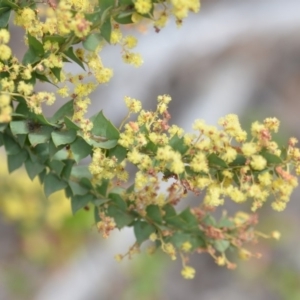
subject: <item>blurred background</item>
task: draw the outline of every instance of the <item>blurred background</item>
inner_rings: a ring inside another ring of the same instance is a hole
[[[125,253],[134,240],[133,233],[129,229],[116,232],[107,240],[103,240],[93,224],[92,212],[84,210],[71,217],[69,200],[65,199],[62,192],[45,199],[38,182],[31,183],[22,169],[7,177],[5,156],[1,156],[0,168],[0,300],[70,300],[108,300],[112,299],[129,300],[180,300],[184,299],[227,300],[295,300],[300,299],[300,240],[299,236],[300,216],[299,188],[294,194],[286,210],[281,213],[273,212],[267,204],[260,212],[260,231],[280,230],[283,235],[279,242],[263,240],[254,248],[264,256],[247,262],[239,261],[237,270],[233,271],[217,267],[210,257],[204,254],[193,256],[191,264],[197,269],[196,278],[191,281],[183,280],[180,274],[181,264],[162,254],[151,256],[144,253],[118,264],[114,260],[114,254]],[[101,86],[93,96],[92,111],[103,109],[106,116],[118,124],[127,112],[122,98],[126,95],[142,100],[146,109],[155,109],[157,95],[167,93],[173,97],[170,107],[173,122],[190,132],[193,119],[202,118],[212,125],[217,123],[218,118],[228,113],[238,113],[244,127],[248,129],[251,122],[269,117],[278,117],[282,123],[278,139],[284,144],[291,135],[300,139],[300,37],[300,2],[296,0],[226,0],[203,0],[200,14],[190,16],[179,30],[172,22],[158,34],[151,28],[135,35],[140,37],[137,51],[144,57],[144,65],[138,69],[123,64],[119,47],[106,47],[102,54],[104,65],[114,69],[114,77],[109,84]],[[19,45],[23,37],[16,31],[12,39],[12,44]],[[74,66],[70,66],[70,72],[80,71]],[[18,46],[20,57],[24,49]]]

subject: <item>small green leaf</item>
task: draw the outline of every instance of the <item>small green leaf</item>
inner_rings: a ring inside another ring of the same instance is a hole
[[[113,156],[117,158],[118,159],[118,163],[120,163],[126,158],[127,154],[127,149],[119,145],[117,145],[117,146],[109,150],[108,155],[109,157],[113,157]]]
[[[47,142],[50,138],[51,137],[51,133],[53,130],[53,128],[49,126],[41,126],[36,132],[32,132],[28,134],[29,142],[30,140],[31,145],[35,146],[35,145]]]
[[[71,144],[76,138],[77,134],[76,130],[72,129],[73,130],[61,131],[53,131],[51,135],[53,141],[56,147],[63,145]]]
[[[83,63],[75,54],[73,50],[73,47],[69,47],[68,50],[67,50],[63,53],[69,58],[75,62],[81,67],[85,70]]]
[[[27,140],[27,134],[18,134],[16,138],[19,144],[22,148],[24,147],[25,143]]]
[[[83,195],[87,194],[88,191],[89,190],[78,183],[73,181],[69,181],[69,185],[72,191],[72,194],[75,195]]]
[[[0,132],[3,132],[6,128],[8,125],[8,123],[0,123]]]
[[[244,156],[240,154],[238,154],[235,160],[228,165],[233,166],[244,166],[247,160],[248,159]]]
[[[188,229],[193,229],[198,228],[198,221],[195,215],[191,213],[191,212],[190,208],[187,208],[179,214],[179,217],[183,220],[184,220]]]
[[[66,146],[62,145],[58,147],[57,148],[52,140],[51,138],[49,141],[49,153],[50,157],[52,157],[59,151],[61,150]]]
[[[18,154],[21,150],[21,148],[17,142],[11,137],[7,135],[6,135],[4,139],[4,144],[7,155],[13,155]]]
[[[124,211],[128,210],[127,209],[127,205],[126,203],[119,194],[111,193],[108,195],[109,199],[111,199],[113,203],[115,203],[117,207]]]
[[[37,175],[43,171],[45,167],[44,165],[37,162],[32,162],[31,159],[28,158],[25,163],[25,167],[28,175],[31,180],[33,180]]]
[[[72,213],[74,214],[79,210],[84,207],[90,202],[94,199],[94,196],[90,194],[87,194],[82,196],[78,195],[72,197],[71,200]]]
[[[74,108],[73,104],[74,100],[72,99],[66,103],[61,107],[56,112],[51,119],[52,124],[53,123],[57,123],[59,121],[64,119],[64,117],[72,117],[74,113]]]
[[[50,169],[54,171],[56,174],[56,175],[60,176],[62,171],[65,166],[65,164],[59,160],[51,160],[48,165],[49,165]]]
[[[45,75],[37,73],[38,72],[35,72],[35,76],[39,81],[43,82],[47,82],[53,84],[55,86],[56,86],[55,84],[48,79],[49,78],[45,76]]]
[[[16,4],[15,3],[16,1],[5,0],[1,0],[0,4],[5,6],[9,6],[10,8],[15,9],[15,10],[21,8]]]
[[[77,163],[81,160],[86,157],[92,153],[92,148],[83,138],[79,137],[76,138],[76,139],[70,146],[73,156],[73,157]]]
[[[50,69],[55,77],[56,77],[59,82],[60,80],[61,72],[61,68],[55,67]]]
[[[98,148],[107,149],[111,149],[115,147],[117,145],[118,141],[119,140],[109,140],[102,142],[98,142],[92,139],[91,138],[88,142],[90,145]]]
[[[162,217],[160,209],[157,205],[148,205],[146,209],[148,219],[149,217],[153,222],[161,224],[163,220]]]
[[[230,246],[230,242],[226,240],[216,240],[214,243],[214,247],[220,252],[225,252],[228,248]]]
[[[79,179],[81,178],[85,178],[92,179],[92,176],[89,170],[88,166],[74,166],[71,171],[71,175]]]
[[[89,51],[95,51],[103,39],[100,33],[92,33],[82,42],[84,48]]]
[[[150,235],[156,231],[155,227],[152,225],[146,222],[138,220],[139,221],[134,222],[134,231],[137,242],[139,245],[146,240],[148,240]]]
[[[225,161],[218,156],[214,153],[210,154],[207,158],[209,163],[210,168],[211,167],[228,168],[228,167]]]
[[[68,181],[71,174],[73,166],[75,162],[74,160],[70,159],[64,159],[63,161],[65,165],[65,166],[62,172],[61,177],[67,179]]]
[[[43,37],[44,44],[46,41],[50,41],[52,43],[58,43],[59,45],[63,45],[61,44],[65,43],[66,39],[65,37],[58,35],[47,35]]]
[[[103,137],[107,138],[108,140],[112,140],[119,139],[119,132],[117,128],[104,116],[102,111],[95,116],[90,119],[93,123],[92,134]]]
[[[114,18],[115,21],[120,24],[131,24],[133,23],[132,19],[132,15],[134,11],[135,10],[131,10],[127,12],[123,12],[118,15],[115,17]]]
[[[28,156],[27,151],[23,149],[20,153],[13,155],[7,155],[8,169],[9,173],[11,173],[15,170],[21,167],[22,165],[26,160]]]
[[[107,189],[109,184],[109,180],[102,180],[101,185],[97,185],[96,189],[99,194],[104,197],[106,197]]]
[[[260,154],[266,159],[268,165],[277,165],[282,163],[282,159],[278,156],[274,154],[270,153],[266,151],[262,151]]]
[[[28,121],[11,121],[10,123],[10,127],[12,132],[14,135],[21,134],[28,134],[29,132],[28,125]]]
[[[101,34],[105,40],[109,43],[110,43],[110,41],[112,29],[111,21],[109,17],[108,17],[102,25],[101,29],[99,30],[101,30]]]
[[[30,49],[32,49],[36,55],[41,56],[45,55],[44,54],[44,51],[43,44],[34,37],[28,33],[28,42]]]
[[[170,138],[169,145],[176,151],[177,151],[182,154],[186,153],[186,152],[189,148],[188,146],[184,144],[184,140],[182,136],[180,139],[176,133],[171,139]]]
[[[67,183],[61,179],[56,175],[52,173],[49,173],[44,176],[44,181],[43,179],[44,185],[44,190],[46,197],[49,197],[51,194],[67,187]]]
[[[172,218],[170,217],[175,217],[177,214],[175,209],[173,208],[175,207],[170,204],[168,204],[164,206],[163,209],[165,213],[164,216],[165,219]]]
[[[95,206],[94,209],[94,219],[96,224],[101,221],[100,215],[99,214],[99,210],[97,206]]]
[[[41,58],[37,56],[34,50],[30,48],[26,51],[26,52],[22,60],[22,63],[25,65],[31,64],[35,64],[37,62],[41,60]]]
[[[68,117],[64,117],[64,122],[67,128],[70,129],[80,130],[81,129],[80,126],[79,126],[69,118]]]
[[[107,214],[107,215],[113,218],[118,228],[120,229],[130,224],[134,219],[134,217],[128,213],[125,212],[116,206],[115,205],[111,205],[108,207]]]
[[[11,9],[4,7],[3,7],[0,13],[0,28],[4,28],[8,25],[10,17],[11,11]]]

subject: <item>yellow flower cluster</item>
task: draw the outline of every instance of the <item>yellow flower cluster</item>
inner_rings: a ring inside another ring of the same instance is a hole
[[[272,131],[278,130],[279,121],[275,118],[268,118],[262,123],[254,122],[252,126],[252,142],[246,142],[247,136],[245,131],[241,129],[237,116],[230,114],[220,119],[219,123],[224,130],[208,125],[203,120],[197,120],[194,124],[194,129],[198,131],[198,135],[185,134],[182,129],[168,126],[168,121],[170,117],[167,106],[171,99],[168,95],[158,96],[158,106],[155,112],[141,110],[141,103],[137,100],[125,96],[125,102],[130,112],[139,113],[137,122],[130,122],[124,126],[124,130],[120,135],[119,144],[128,150],[126,161],[130,162],[138,168],[135,178],[135,191],[129,198],[134,202],[133,207],[143,214],[148,205],[153,204],[161,206],[171,199],[182,199],[188,190],[196,194],[206,189],[205,196],[203,202],[206,206],[215,207],[223,204],[225,196],[240,204],[250,198],[253,202],[252,211],[258,209],[271,195],[275,198],[271,206],[276,210],[283,210],[293,190],[297,185],[297,178],[288,171],[299,165],[300,153],[293,139],[289,145],[287,158],[282,157],[277,144],[272,139]],[[113,178],[113,172],[105,165],[108,158],[102,153],[101,159],[93,158],[92,171],[96,176],[95,180],[103,178]],[[156,190],[161,180],[159,174],[164,174],[165,179],[174,178],[177,185],[175,194],[173,188],[169,195],[162,197]],[[116,160],[114,168],[119,165]],[[230,142],[235,138],[234,145]],[[177,144],[172,141],[177,138]],[[122,166],[126,165],[123,160]]]

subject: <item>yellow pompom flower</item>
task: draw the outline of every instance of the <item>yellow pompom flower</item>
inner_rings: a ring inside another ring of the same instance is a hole
[[[151,0],[136,0],[134,4],[135,6],[135,10],[136,8],[137,12],[141,14],[145,14],[149,13],[152,7],[152,3]]]
[[[184,267],[181,272],[181,276],[182,274],[183,278],[188,279],[193,279],[195,277],[195,273],[196,273],[195,269],[189,266],[184,266]]]

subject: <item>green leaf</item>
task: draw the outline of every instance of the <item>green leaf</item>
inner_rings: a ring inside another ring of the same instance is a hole
[[[156,205],[150,205],[146,207],[147,217],[151,219],[153,222],[161,224],[163,220],[162,217],[160,208]]]
[[[37,56],[34,50],[30,48],[26,51],[26,52],[22,60],[22,63],[25,65],[31,64],[35,64],[36,62],[40,61],[41,58]]]
[[[207,158],[209,163],[210,168],[211,167],[228,168],[228,166],[225,161],[218,156],[214,153],[210,154]]]
[[[186,152],[189,148],[188,146],[184,144],[184,140],[182,136],[180,139],[176,133],[171,139],[170,138],[169,145],[176,151],[177,151],[182,154],[186,153]]]
[[[225,252],[228,248],[230,246],[230,242],[226,240],[216,240],[214,243],[214,247],[220,252]]]
[[[173,208],[175,207],[170,204],[168,204],[164,206],[163,209],[165,213],[164,216],[165,219],[172,218],[170,217],[175,217],[177,214],[175,209]]]
[[[90,190],[93,190],[94,188],[91,182],[88,178],[81,178],[79,182],[82,186]]]
[[[119,145],[117,145],[117,146],[109,150],[108,155],[110,158],[114,156],[118,159],[118,163],[120,163],[126,158],[127,154],[127,149]]]
[[[77,57],[73,50],[73,47],[69,47],[68,50],[67,50],[63,53],[69,58],[75,62],[81,67],[85,70],[85,68],[82,61]]]
[[[94,219],[96,224],[101,221],[101,219],[99,215],[99,210],[97,206],[95,206],[94,209]]]
[[[134,11],[135,10],[131,10],[127,12],[123,12],[114,17],[114,19],[117,23],[122,24],[131,24],[133,23],[132,19],[132,15]]]
[[[84,48],[89,51],[95,51],[103,39],[100,33],[92,33],[82,42]]]
[[[56,174],[56,175],[60,176],[62,171],[65,166],[65,164],[59,160],[51,160],[48,165],[49,165],[50,169],[54,171]]]
[[[179,217],[183,220],[184,220],[188,229],[193,229],[198,228],[199,223],[198,222],[197,217],[193,214],[191,212],[190,208],[187,208],[179,214]]]
[[[58,126],[48,121],[46,117],[42,114],[35,114],[31,112],[29,112],[29,117],[38,123],[41,124],[54,127],[56,127]]]
[[[34,153],[38,155],[39,161],[39,162],[43,163],[47,161],[49,157],[49,148],[47,143],[41,143],[43,144],[39,144],[34,147]]]
[[[44,44],[46,41],[50,41],[52,43],[58,43],[59,45],[63,45],[61,44],[65,43],[66,39],[65,37],[58,35],[47,35],[43,37]]]
[[[45,169],[40,173],[38,174],[39,180],[41,184],[43,184],[46,174],[47,174]]]
[[[206,215],[202,221],[205,225],[212,226],[214,226],[215,227],[217,223],[214,217],[208,214],[209,215]]]
[[[55,84],[48,79],[49,78],[45,76],[45,75],[37,73],[38,72],[35,72],[35,76],[38,80],[42,82],[46,82],[50,83],[55,86],[56,86]]]
[[[73,166],[75,162],[74,160],[70,159],[64,159],[63,161],[65,165],[65,166],[62,172],[61,176],[66,179],[69,180],[69,178],[71,174]]]
[[[113,218],[118,228],[120,229],[130,224],[134,219],[134,217],[128,213],[125,212],[116,206],[115,205],[111,205],[108,207],[107,214],[107,215]]]
[[[85,178],[92,179],[92,176],[89,170],[88,166],[74,166],[71,171],[71,175],[79,179],[81,178]]]
[[[3,7],[0,12],[0,28],[4,28],[8,25],[10,17],[11,11],[9,8],[5,7]]]
[[[146,240],[148,240],[150,235],[156,231],[155,227],[152,225],[146,222],[138,220],[139,221],[134,222],[134,231],[137,242],[139,245]]]
[[[234,222],[231,220],[225,217],[221,217],[223,218],[219,221],[218,226],[220,228],[233,228],[234,226]]]
[[[96,21],[100,20],[102,13],[103,12],[99,10],[97,11],[96,11],[92,13],[86,13],[85,15],[85,19],[90,22],[93,23],[98,22]]]
[[[119,194],[114,193],[110,193],[108,196],[117,207],[124,211],[128,210],[127,209],[127,205],[126,203]]]
[[[233,166],[244,166],[247,160],[248,159],[244,156],[240,154],[237,154],[237,156],[235,160],[228,165]]]
[[[72,194],[75,195],[84,195],[88,193],[88,189],[84,187],[78,183],[73,181],[69,181],[69,185],[72,191]]]
[[[0,3],[1,7],[2,5],[7,6],[8,6],[13,9],[16,9],[14,10],[21,8],[16,4],[15,3],[16,1],[5,0],[1,0]]]
[[[76,138],[76,139],[70,146],[73,156],[73,157],[77,163],[81,160],[86,157],[92,153],[92,148],[83,138],[79,137]]]
[[[6,128],[8,125],[8,123],[0,123],[0,132],[3,132]]]
[[[16,138],[18,142],[21,147],[22,148],[23,148],[27,139],[27,134],[18,134]]]
[[[17,142],[11,137],[7,135],[6,135],[4,139],[4,144],[7,155],[13,155],[18,154],[21,150],[21,148]]]
[[[70,129],[80,130],[81,129],[80,126],[79,126],[69,118],[68,117],[64,117],[64,122],[67,128]]]
[[[112,0],[98,0],[99,7],[102,12],[104,13],[104,11],[110,7],[113,7],[114,3]]]
[[[51,137],[51,133],[53,130],[53,128],[49,126],[41,126],[41,128],[36,131],[38,132],[32,132],[28,134],[28,137],[30,142],[32,146],[39,144],[47,142],[50,138]]]
[[[28,121],[11,121],[10,123],[10,127],[12,132],[14,135],[21,134],[28,134],[29,132],[28,125]]]
[[[56,123],[59,121],[64,119],[64,117],[72,117],[74,113],[74,109],[73,102],[74,100],[72,99],[66,103],[61,107],[56,112],[51,119],[50,119],[52,123]]]
[[[45,167],[44,165],[37,162],[32,162],[31,159],[28,158],[25,163],[25,167],[28,175],[31,180],[33,180],[37,175],[43,171]]]
[[[88,142],[90,145],[96,147],[104,149],[111,149],[115,147],[117,145],[118,141],[119,140],[109,140],[102,142],[98,142],[92,139],[91,138]]]
[[[52,173],[47,173],[49,174],[46,174],[43,181],[44,181],[44,192],[47,198],[48,197],[51,195],[51,194],[67,187],[67,183],[61,179],[56,175]]]
[[[57,148],[52,140],[51,138],[49,141],[49,153],[50,157],[52,157],[59,151],[61,150],[66,146],[62,145],[58,147]]]
[[[79,210],[84,207],[90,202],[94,199],[94,196],[90,194],[87,194],[82,196],[78,195],[72,197],[71,200],[72,213],[74,214]]]
[[[180,249],[185,242],[190,242],[190,243],[192,246],[191,251],[192,251],[200,247],[203,247],[205,244],[202,236],[200,230],[198,234],[191,234],[178,231],[177,231],[170,237],[169,242],[171,242],[176,248]]]
[[[28,42],[30,49],[32,49],[36,55],[41,56],[45,55],[44,54],[44,51],[43,44],[34,37],[28,33]]]
[[[104,116],[102,111],[95,116],[90,119],[93,123],[93,128],[91,132],[95,135],[107,138],[108,140],[112,140],[119,139],[119,132],[117,128]]]
[[[101,29],[100,29],[102,37],[109,43],[110,43],[111,33],[112,31],[112,27],[110,18],[107,18],[103,24],[102,25]]]
[[[98,193],[104,197],[106,197],[107,189],[109,185],[109,181],[110,182],[107,178],[106,180],[102,180],[101,185],[97,185],[96,189]]]
[[[278,156],[274,154],[270,153],[266,151],[262,151],[260,154],[266,159],[268,165],[277,165],[282,163],[282,159]]]
[[[61,72],[61,68],[55,67],[50,69],[55,77],[56,77],[59,82],[60,80]]]
[[[53,141],[56,147],[63,145],[71,144],[76,138],[77,134],[76,130],[72,129],[73,130],[63,131],[53,131],[51,135]]]
[[[7,155],[8,169],[9,173],[11,173],[15,170],[21,167],[22,165],[26,160],[28,156],[27,151],[23,149],[20,153],[13,155]]]

